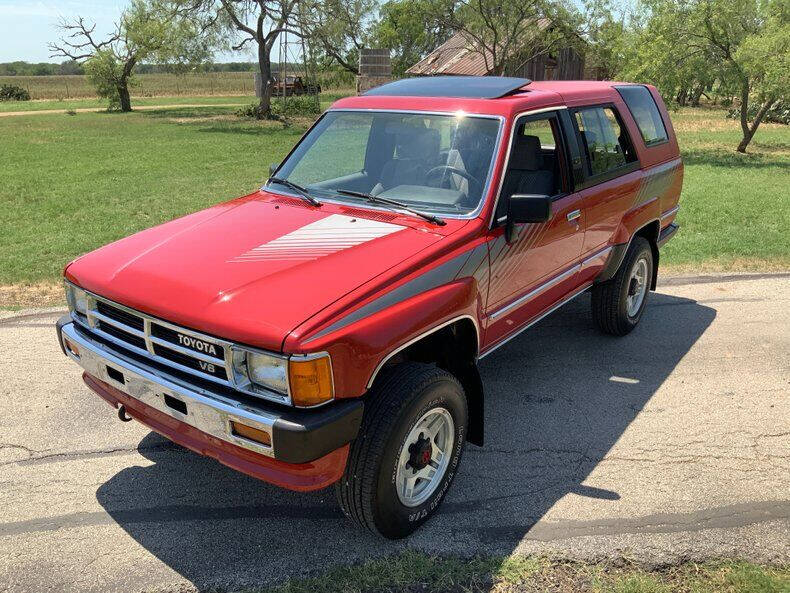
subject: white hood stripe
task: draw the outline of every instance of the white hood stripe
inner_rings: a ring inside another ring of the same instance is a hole
[[[252,249],[230,260],[231,263],[274,260],[313,260],[394,233],[405,227],[388,223],[333,214]]]

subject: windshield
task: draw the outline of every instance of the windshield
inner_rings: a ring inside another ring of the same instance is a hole
[[[480,202],[491,170],[500,124],[496,118],[452,114],[442,115],[411,113],[330,111],[314,127],[277,171],[276,177],[300,185],[317,197],[352,201],[363,199],[337,195],[337,190],[346,190],[397,201],[414,208],[439,214],[462,215],[475,211]]]

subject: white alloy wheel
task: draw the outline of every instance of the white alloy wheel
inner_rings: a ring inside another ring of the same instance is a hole
[[[629,280],[627,302],[627,312],[630,318],[636,316],[641,307],[648,289],[648,261],[644,258],[640,258],[636,263],[632,270],[631,276]]]
[[[396,489],[398,497],[402,504],[408,507],[416,507],[423,503],[432,495],[443,479],[450,461],[455,439],[455,429],[452,416],[446,408],[436,407],[426,412],[411,429],[400,450],[396,475]]]

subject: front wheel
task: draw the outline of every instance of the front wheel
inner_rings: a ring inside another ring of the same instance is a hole
[[[468,418],[466,399],[461,385],[451,374],[434,366],[410,362],[385,370],[369,394],[359,436],[352,444],[345,473],[336,486],[338,502],[346,515],[357,524],[390,539],[401,538],[410,534],[436,512],[456,473],[465,441]]]
[[[635,237],[618,271],[611,280],[595,285],[592,291],[592,307],[593,319],[600,330],[611,335],[622,336],[627,334],[635,328],[641,318],[646,305],[652,279],[654,262],[652,249],[648,241],[642,237]]]

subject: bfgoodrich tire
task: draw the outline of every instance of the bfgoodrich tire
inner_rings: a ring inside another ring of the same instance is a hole
[[[635,237],[616,275],[609,281],[595,285],[592,292],[592,315],[597,326],[602,332],[617,336],[624,336],[633,330],[640,320],[648,300],[654,265],[652,249],[648,241],[642,237]]]
[[[368,396],[359,437],[352,443],[345,473],[336,486],[337,499],[346,516],[358,525],[390,539],[402,538],[413,532],[436,512],[456,474],[465,442],[468,420],[466,399],[461,384],[449,373],[432,365],[408,362],[383,371]]]

